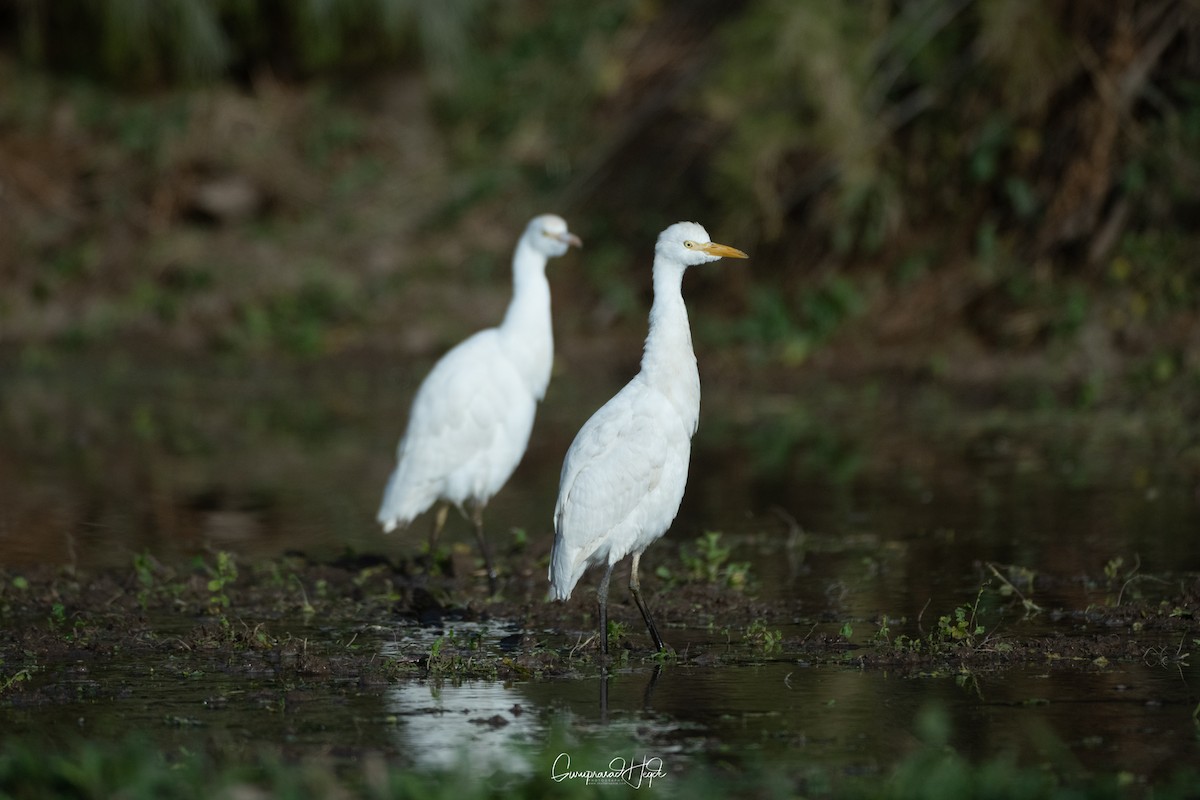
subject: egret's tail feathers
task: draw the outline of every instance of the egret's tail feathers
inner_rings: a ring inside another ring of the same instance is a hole
[[[548,575],[554,599],[565,601],[571,597],[574,588],[587,568],[587,559],[577,559],[574,553],[568,553],[565,548],[556,546],[552,554]]]
[[[384,533],[389,533],[397,529],[403,529],[414,519],[430,507],[436,499],[436,496],[425,497],[425,493],[416,492],[399,479],[399,469],[390,476],[376,519],[383,527]]]
[[[381,512],[377,519],[381,525],[385,534],[390,533],[398,529],[401,529],[407,526],[408,521],[402,521],[395,517],[389,518],[383,516]]]
[[[554,600],[564,601],[569,599],[572,593],[574,587],[562,585],[555,583],[553,575],[551,575],[551,595]]]
[[[390,533],[398,529],[405,529],[415,516],[407,516],[398,512],[393,508],[385,500],[376,517],[378,522],[382,527],[385,534]]]

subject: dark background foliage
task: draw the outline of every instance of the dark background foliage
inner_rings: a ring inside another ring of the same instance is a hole
[[[582,266],[554,276],[563,331],[614,329],[639,337],[647,298],[650,243],[660,228],[682,217],[703,221],[715,238],[753,251],[750,267],[702,277],[688,290],[705,309],[697,324],[700,346],[739,352],[754,363],[939,372],[992,376],[1035,367],[1093,394],[1166,385],[1193,388],[1200,377],[1197,230],[1200,202],[1200,5],[1192,0],[1098,3],[1081,0],[992,0],[660,2],[619,0],[595,3],[384,0],[334,2],[2,0],[0,6],[0,176],[1,340],[19,347],[102,344],[148,333],[170,347],[321,353],[356,347],[435,351],[501,307],[511,238],[528,215],[558,209],[587,240]]]

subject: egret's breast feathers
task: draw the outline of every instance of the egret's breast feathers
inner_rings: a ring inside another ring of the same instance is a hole
[[[561,542],[589,557],[610,534],[623,532],[630,537],[639,537],[647,519],[644,507],[662,493],[661,483],[669,462],[680,459],[680,448],[688,449],[688,439],[674,410],[662,396],[637,385],[628,392],[623,390],[585,424],[570,449],[565,462],[555,516],[557,537],[556,548]]]

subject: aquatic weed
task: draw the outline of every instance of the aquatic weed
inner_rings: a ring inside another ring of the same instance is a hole
[[[610,648],[620,648],[623,641],[629,638],[629,628],[622,622],[618,620],[608,619],[606,634],[608,638]]]
[[[973,603],[965,603],[956,607],[949,613],[938,616],[935,628],[927,633],[922,629],[920,635],[915,637],[904,634],[891,637],[891,623],[886,616],[882,618],[882,622],[874,637],[877,646],[886,646],[902,652],[917,653],[927,653],[934,656],[944,656],[960,649],[976,649],[984,646],[989,640],[986,628],[979,620],[979,608],[986,586],[981,586]],[[920,627],[920,615],[917,622]]]
[[[770,630],[762,620],[755,620],[745,631],[743,638],[744,642],[756,648],[764,655],[768,655],[781,649],[782,633],[779,629]]]
[[[5,677],[0,674],[0,695],[22,682],[30,679],[35,671],[36,667],[25,667]],[[3,660],[0,660],[0,667],[3,667]]]
[[[204,564],[205,570],[210,576],[206,586],[209,593],[208,606],[210,613],[217,615],[227,624],[224,617],[224,611],[230,607],[231,603],[225,589],[237,579],[238,573],[234,555],[227,551],[222,550],[217,552],[215,565]]]
[[[487,679],[495,679],[498,675],[498,659],[481,653],[480,646],[482,634],[471,637],[464,641],[459,639],[457,632],[451,628],[432,642],[426,663],[427,671],[430,675],[452,674],[460,678],[469,677]]]
[[[969,647],[975,645],[975,637],[982,636],[985,632],[984,626],[976,623],[975,619],[978,602],[974,605],[961,605],[955,608],[952,614],[943,615],[939,617],[935,634],[943,643],[960,643]]]
[[[144,610],[148,607],[151,594],[155,586],[155,581],[149,553],[144,552],[133,554],[133,565],[139,588],[137,595],[138,604]]]
[[[711,583],[719,583],[736,588],[744,587],[748,583],[749,569],[749,562],[733,562],[729,560],[732,548],[722,542],[722,533],[718,531],[707,531],[691,543],[682,545],[679,552],[686,579]],[[658,576],[669,581],[675,579],[675,575],[664,565],[655,571]]]

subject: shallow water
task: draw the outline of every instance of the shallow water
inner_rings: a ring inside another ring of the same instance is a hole
[[[378,749],[412,765],[445,766],[464,748],[478,769],[530,769],[553,731],[569,730],[576,758],[596,757],[585,742],[623,740],[618,756],[659,758],[676,773],[701,760],[778,761],[839,775],[882,774],[919,743],[921,710],[936,706],[950,714],[951,745],[977,759],[1012,751],[1028,762],[1077,763],[1086,769],[1119,769],[1152,779],[1200,756],[1194,713],[1200,702],[1200,672],[1183,658],[1147,658],[1144,663],[1041,665],[929,674],[859,667],[850,651],[843,666],[748,651],[736,635],[661,616],[664,638],[682,653],[734,653],[718,665],[615,666],[606,681],[593,669],[574,679],[511,682],[410,679],[379,688],[335,681],[286,687],[267,674],[177,674],[170,664],[59,665],[39,679],[61,681],[61,702],[36,708],[0,703],[6,733],[114,737],[128,730],[153,731],[162,743],[241,752],[267,742],[293,753],[345,754]],[[85,568],[125,566],[142,551],[169,562],[214,549],[232,550],[247,561],[298,549],[320,560],[350,549],[408,558],[425,532],[384,538],[372,519],[414,383],[404,376],[371,368],[286,368],[238,363],[140,365],[121,358],[10,366],[0,396],[0,564],[12,568],[47,562]],[[721,530],[734,560],[749,564],[750,594],[795,610],[795,618],[772,623],[790,641],[852,625],[851,643],[866,646],[886,619],[909,630],[931,628],[937,615],[974,600],[992,565],[1059,577],[1029,597],[1046,609],[1112,603],[1114,592],[1139,591],[1139,582],[1096,582],[1107,565],[1122,577],[1142,573],[1162,582],[1200,571],[1200,507],[1192,480],[1150,451],[1114,455],[1107,468],[1088,461],[1089,447],[1014,456],[999,446],[980,456],[977,442],[911,440],[893,470],[890,453],[873,452],[870,432],[832,426],[838,452],[819,462],[787,457],[768,470],[745,427],[724,420],[754,415],[719,398],[705,407],[687,498],[670,538],[689,543],[706,530]],[[530,453],[486,517],[494,540],[505,541],[516,527],[547,547],[559,462],[575,429],[624,376],[600,369],[585,383],[552,386]],[[501,619],[473,629],[468,622],[427,629],[404,625],[366,637],[385,659],[395,656],[397,641],[430,641],[450,630],[498,648],[522,631]],[[1004,613],[994,634],[1031,637],[1049,630],[1047,619]],[[645,573],[681,568],[665,544],[647,553]],[[451,541],[471,541],[459,520],[446,532]],[[924,446],[928,469],[914,469],[912,452]],[[568,649],[581,633],[563,631],[556,645]],[[1190,651],[1193,641],[1155,643]]]
[[[1200,671],[1195,666],[1118,664],[1101,671],[1074,671],[1051,665],[955,674],[906,674],[844,666],[814,666],[784,658],[740,665],[613,669],[603,701],[599,673],[575,679],[513,682],[416,678],[377,688],[347,682],[289,688],[268,676],[172,673],[168,666],[109,665],[74,675],[62,683],[63,701],[50,706],[0,708],[6,735],[33,735],[63,742],[77,736],[106,740],[132,732],[151,733],[160,746],[247,755],[265,747],[296,755],[354,759],[359,751],[377,751],[413,767],[525,772],[535,769],[548,744],[575,758],[575,769],[603,769],[607,763],[580,763],[579,758],[660,759],[671,775],[718,759],[742,766],[783,762],[796,773],[812,772],[837,777],[884,774],[922,742],[921,712],[932,707],[946,711],[951,725],[947,742],[964,755],[983,761],[1005,752],[1025,763],[1098,771],[1123,770],[1153,782],[1199,756],[1194,712],[1200,691]],[[96,700],[100,686],[122,688],[114,699]],[[568,730],[567,742],[552,734]]]

